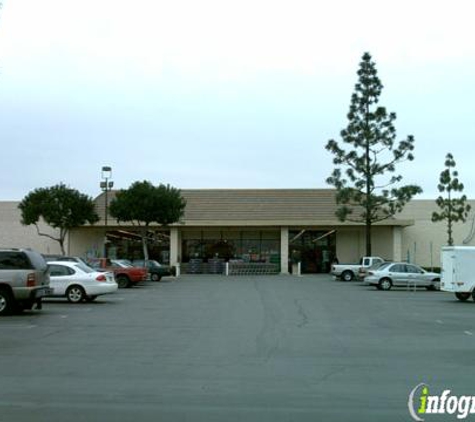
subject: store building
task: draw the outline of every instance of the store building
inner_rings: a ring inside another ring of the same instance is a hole
[[[338,221],[336,217],[335,191],[330,189],[195,189],[181,191],[187,203],[183,220],[167,228],[152,226],[148,230],[149,257],[173,265],[180,264],[184,273],[198,262],[203,264],[202,271],[214,271],[214,263],[218,261],[236,261],[274,265],[284,274],[289,272],[289,263],[298,260],[304,273],[327,272],[332,261],[336,258],[341,262],[355,262],[366,253],[364,225]],[[373,254],[391,260],[404,260],[428,267],[440,267],[440,249],[447,241],[446,224],[431,222],[431,213],[437,209],[434,200],[412,200],[400,214],[373,226],[372,241]],[[107,256],[120,258],[140,259],[143,255],[138,226],[117,223],[110,215],[105,225],[105,193],[95,199],[101,220],[93,226],[83,226],[72,231],[67,241],[67,254],[85,257]],[[0,245],[7,247],[32,247],[44,253],[55,254],[60,252],[57,242],[38,235],[34,226],[21,226],[18,202],[0,202]],[[472,211],[466,223],[454,224],[454,244],[475,246],[475,201],[470,201]],[[55,231],[42,224],[41,230],[53,236]],[[109,202],[114,196],[113,190],[108,196]]]
[[[172,265],[181,264],[185,271],[190,261],[206,263],[215,259],[260,263],[272,263],[279,266],[281,273],[288,273],[291,260],[300,260],[302,272],[310,273],[328,272],[332,261],[337,258],[341,261],[357,261],[364,253],[364,226],[339,222],[335,216],[336,208],[334,190],[324,189],[225,189],[200,190],[182,190],[187,203],[184,219],[168,228],[152,227],[149,232],[150,257]],[[93,227],[82,227],[73,231],[70,236],[69,249],[72,255],[91,256],[102,255],[106,246],[108,256],[139,258],[142,253],[140,238],[137,234],[137,227],[119,224],[108,216],[108,226],[104,227],[105,205],[104,193],[96,201],[101,221]],[[389,259],[402,259],[402,233],[404,228],[414,224],[413,219],[391,219],[373,226],[373,246],[375,253]],[[109,192],[109,200],[115,193]]]

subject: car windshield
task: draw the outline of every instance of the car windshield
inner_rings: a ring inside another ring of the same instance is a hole
[[[77,262],[73,265],[77,268],[78,268],[85,273],[92,273],[97,271],[94,269],[82,262]]]
[[[150,267],[157,267],[162,265],[158,262],[159,261],[154,260],[148,260],[147,262],[147,266]],[[134,266],[138,266],[141,267],[145,266],[145,261],[143,260],[134,260],[133,263]]]
[[[154,266],[161,266],[161,265],[158,261],[154,260],[150,260],[148,261],[149,265]]]
[[[413,264],[409,265],[406,265],[407,271],[407,272],[421,274],[425,272],[422,268]]]
[[[377,262],[375,263],[367,269],[370,270],[375,270],[379,269],[384,265],[388,263],[382,262]]]
[[[44,258],[39,254],[34,251],[28,251],[28,256],[30,260],[34,267],[44,271],[47,269],[47,264]]]
[[[133,267],[133,265],[130,260],[124,259],[120,259],[118,260],[113,260],[112,263],[119,266],[124,267]]]
[[[381,264],[375,268],[374,269],[379,271],[382,270],[383,270],[389,267],[392,263],[384,263],[382,264]]]

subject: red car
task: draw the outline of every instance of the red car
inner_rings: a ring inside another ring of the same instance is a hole
[[[128,260],[118,260],[106,258],[94,258],[89,261],[89,265],[96,269],[101,269],[113,272],[117,283],[120,288],[130,287],[147,279],[147,269],[133,266]]]

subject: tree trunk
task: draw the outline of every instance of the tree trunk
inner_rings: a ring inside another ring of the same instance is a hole
[[[149,257],[148,251],[147,240],[147,227],[146,227],[142,230],[141,235],[142,233],[142,243],[144,260],[147,261],[148,261]]]
[[[366,234],[366,256],[372,256],[371,234],[372,214],[372,202],[371,198],[373,187],[373,181],[371,173],[370,140],[365,136],[365,166],[366,188],[366,196],[365,200],[366,208],[366,222],[365,220],[366,228],[365,232]],[[365,123],[365,132],[368,133],[369,131],[369,104],[366,104]]]
[[[371,221],[367,220],[366,223],[366,228],[365,232],[366,238],[366,256],[372,256],[372,251],[371,236],[372,228]]]
[[[449,187],[448,192],[448,241],[448,246],[453,246],[452,229],[452,203],[451,194],[451,190]]]
[[[449,214],[448,223],[448,246],[453,246],[452,229],[452,220],[450,215]]]
[[[60,231],[60,236],[58,240],[60,245],[62,255],[65,256],[66,254],[64,246],[66,236],[67,232],[65,229],[61,228]]]
[[[62,255],[65,256],[66,254],[64,246],[64,238],[63,240],[62,238],[58,240],[59,242]]]

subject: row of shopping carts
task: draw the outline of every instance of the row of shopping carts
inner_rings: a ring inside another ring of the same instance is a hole
[[[228,275],[241,275],[245,276],[258,275],[267,275],[278,274],[280,271],[279,265],[270,263],[256,263],[234,262],[228,262]]]

